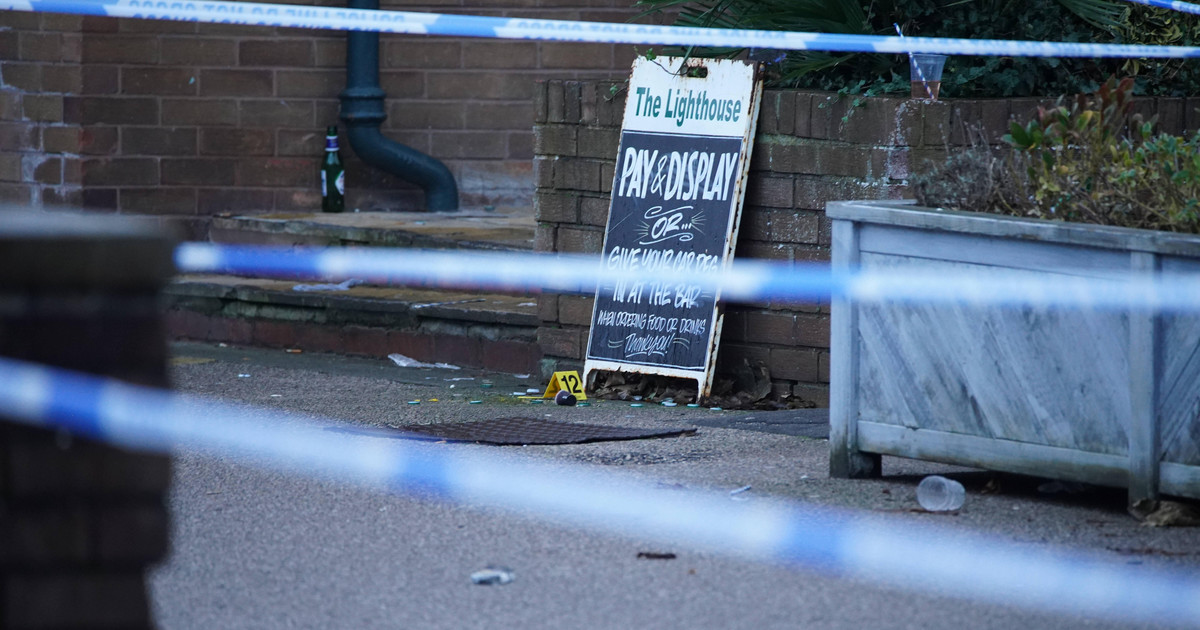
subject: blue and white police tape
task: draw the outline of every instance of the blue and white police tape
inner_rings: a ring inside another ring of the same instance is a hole
[[[467,504],[515,510],[559,523],[786,565],[840,577],[862,578],[909,590],[962,597],[1009,606],[1128,621],[1200,624],[1200,580],[1194,572],[1155,570],[1080,552],[1057,551],[905,522],[886,522],[845,511],[766,499],[749,503],[729,502],[728,494],[667,488],[594,467],[551,462],[494,450],[391,439],[325,430],[342,426],[330,421],[210,401],[0,358],[0,416],[38,426],[54,427],[124,447],[161,452],[186,448],[288,472]]]
[[[1200,15],[1200,5],[1184,2],[1177,0],[1129,0],[1127,1],[1159,8],[1170,9],[1180,12]]]
[[[1200,312],[1200,273],[1151,275],[1108,271],[1055,269],[1055,275],[982,267],[976,271],[952,273],[927,267],[838,271],[822,265],[800,265],[736,259],[724,270],[717,258],[689,255],[667,258],[656,252],[611,251],[602,256],[493,252],[433,251],[377,248],[339,249],[307,249],[186,243],[177,248],[176,264],[184,273],[219,273],[286,278],[355,279],[375,284],[520,292],[531,291],[590,294],[600,287],[646,282],[648,277],[672,285],[689,285],[729,302],[783,301],[809,303],[845,298],[858,303],[897,302],[1117,310],[1134,309],[1174,312]]]
[[[1175,58],[1200,57],[1200,47],[914,37],[681,27],[637,24],[494,17],[223,1],[153,0],[0,0],[0,9],[125,17],[320,29],[359,30],[407,34],[652,45],[730,47],[881,53],[938,53],[952,55],[1151,58]]]

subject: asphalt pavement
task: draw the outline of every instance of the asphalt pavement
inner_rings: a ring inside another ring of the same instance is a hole
[[[151,576],[151,598],[161,628],[866,628],[1110,628],[1149,627],[958,600],[936,592],[899,589],[700,550],[687,542],[566,528],[533,515],[449,504],[417,496],[395,496],[302,476],[289,475],[187,450],[177,454],[171,501],[173,528],[171,555]],[[452,448],[495,450],[561,463],[598,466],[666,486],[723,492],[751,502],[775,499],[847,508],[884,523],[926,523],[990,535],[1034,551],[1066,547],[1096,552],[1116,563],[1192,569],[1200,566],[1200,529],[1145,527],[1126,514],[1123,491],[1091,487],[1065,487],[1042,480],[885,457],[882,480],[829,479],[826,410],[751,412],[593,401],[586,408],[531,404],[513,394],[546,385],[531,376],[442,369],[400,368],[386,361],[196,344],[174,346],[173,381],[182,392],[327,418],[331,428],[364,429],[362,439],[396,439],[371,431],[394,425],[477,420],[518,415],[628,427],[697,427],[694,436],[556,446],[498,447],[460,444]],[[954,514],[932,514],[917,509],[915,486],[928,473],[959,479],[967,488],[966,505]],[[511,570],[514,580],[504,585],[473,585],[470,575],[491,565]]]

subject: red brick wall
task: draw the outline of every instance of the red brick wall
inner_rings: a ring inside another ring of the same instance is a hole
[[[0,12],[0,193],[3,199],[34,203],[77,202],[96,210],[196,218],[223,212],[306,211],[320,208],[316,164],[322,152],[324,126],[338,123],[338,94],[345,85],[343,32]],[[389,95],[385,135],[446,161],[458,179],[464,206],[528,204],[532,202],[533,91],[536,79],[624,76],[635,53],[629,46],[383,35],[381,39],[382,85]],[[384,9],[482,14],[495,16],[624,21],[635,13],[625,0],[523,0],[436,2],[425,4],[385,3]],[[420,189],[364,166],[344,147],[348,168],[349,208],[420,210]]]
[[[79,31],[80,18],[60,15],[0,12],[0,164],[0,201],[39,204],[78,203],[80,199],[80,164],[77,158],[81,140],[78,126],[65,121],[64,103],[68,97],[82,90],[83,80],[81,65],[82,37]]]

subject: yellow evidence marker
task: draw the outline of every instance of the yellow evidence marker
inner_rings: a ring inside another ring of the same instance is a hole
[[[559,390],[565,390],[576,397],[576,399],[581,401],[587,398],[584,391],[583,382],[579,375],[576,371],[560,371],[554,373],[542,397],[545,399],[553,399]]]

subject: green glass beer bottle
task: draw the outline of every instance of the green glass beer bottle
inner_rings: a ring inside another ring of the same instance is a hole
[[[344,212],[345,207],[344,196],[345,186],[344,182],[345,176],[338,145],[336,125],[327,127],[325,154],[321,164],[322,208],[323,212],[336,213]]]

